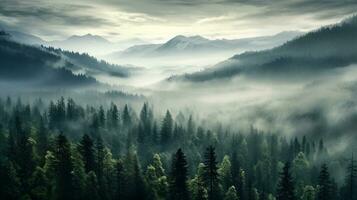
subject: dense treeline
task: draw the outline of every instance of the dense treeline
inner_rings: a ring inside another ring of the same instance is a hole
[[[320,200],[357,200],[357,165],[353,156],[343,161],[337,161],[328,153],[331,146],[325,145],[322,139],[316,141],[306,136],[292,138],[261,132],[252,127],[248,133],[235,133],[220,126],[207,128],[200,124],[192,115],[186,116],[180,112],[175,118],[169,110],[163,117],[155,117],[151,106],[146,102],[138,114],[128,104],[120,108],[116,105],[94,107],[89,105],[83,106],[70,99],[66,100],[62,98],[54,102],[47,104],[40,100],[27,104],[22,103],[20,99],[0,99],[0,199],[165,199],[184,200],[189,199],[198,200],[205,199],[214,200],[218,199],[233,200],[263,200],[267,199],[288,200],[302,199],[309,200],[315,199]],[[344,168],[345,177],[339,173],[335,173],[340,167]]]
[[[47,51],[52,52],[63,57],[64,59],[78,66],[74,66],[69,65],[68,67],[73,67],[75,68],[71,70],[76,70],[75,67],[81,66],[87,73],[92,74],[105,73],[109,75],[121,77],[128,77],[133,70],[133,69],[114,64],[107,63],[106,61],[102,60],[98,60],[94,57],[89,55],[86,53],[80,53],[76,52],[68,51],[61,49],[50,47],[41,46],[41,48],[45,49]]]
[[[324,27],[301,36],[274,48],[260,51],[246,52],[234,56],[226,62],[222,62],[215,67],[191,74],[186,74],[182,76],[173,76],[168,80],[186,80],[196,82],[207,81],[215,79],[230,78],[239,74],[249,75],[254,77],[258,75],[262,76],[267,75],[276,78],[286,77],[287,74],[304,76],[311,73],[316,74],[324,70],[332,69],[347,66],[356,63],[357,41],[355,36],[357,33],[357,16],[353,16],[337,24]]]
[[[34,86],[38,87],[39,86],[55,88],[71,86],[72,87],[85,86],[99,84],[94,78],[81,74],[74,74],[68,69],[64,67],[72,64],[71,63],[61,62],[61,57],[57,55],[34,46],[25,45],[13,41],[9,39],[5,32],[0,32],[0,58],[1,62],[0,73],[0,77],[2,81],[2,91],[17,86],[18,90]],[[12,83],[17,80],[17,84]],[[10,82],[7,85],[6,82]]]

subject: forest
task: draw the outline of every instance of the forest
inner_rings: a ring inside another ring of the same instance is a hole
[[[114,103],[107,105],[88,105],[77,102],[73,99],[64,97],[50,101],[39,99],[29,102],[13,97],[0,98],[0,199],[56,199],[60,200],[77,199],[94,199],[173,200],[309,200],[357,200],[357,164],[353,154],[337,157],[332,154],[333,143],[306,135],[296,136],[287,136],[283,134],[265,132],[252,126],[250,130],[245,132],[237,132],[221,125],[208,124],[196,117],[194,113],[184,111],[175,113],[168,110],[162,115],[157,113],[149,103],[144,103],[141,109],[137,110],[129,105],[120,106]]]

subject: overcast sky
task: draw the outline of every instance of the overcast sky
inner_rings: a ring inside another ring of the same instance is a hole
[[[162,41],[179,34],[188,35],[200,35],[210,38],[240,38],[274,34],[282,31],[293,30],[307,31],[328,24],[337,22],[357,11],[357,0],[96,0],[57,0],[0,0],[0,24],[1,28],[17,30],[33,34],[48,40],[62,39],[74,34],[81,35],[89,33],[103,36],[110,40],[117,40],[131,38],[140,38],[150,41]]]

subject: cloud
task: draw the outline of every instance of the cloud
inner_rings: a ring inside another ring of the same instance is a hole
[[[201,19],[196,22],[198,24],[210,23],[214,22],[218,22],[223,21],[236,19],[236,16],[230,15],[220,15],[222,16],[213,17],[209,17]]]
[[[26,19],[37,20],[49,23],[55,22],[56,24],[60,24],[81,26],[97,24],[108,24],[108,20],[98,17],[94,16],[84,11],[86,11],[94,8],[88,5],[66,4],[53,5],[49,4],[43,3],[43,1],[28,1],[6,0],[2,0],[0,6],[0,14],[4,16],[9,17],[16,18],[20,20],[28,20]]]
[[[23,1],[19,0],[0,0],[0,24],[4,27],[10,27],[31,33],[35,32],[41,36],[55,35],[60,36],[68,36],[74,34],[84,34],[88,33],[105,35],[109,32],[116,32],[122,37],[168,38],[178,34],[185,34],[209,36],[216,35],[220,37],[250,37],[269,34],[274,34],[281,31],[290,29],[299,30],[310,30],[326,24],[339,21],[344,17],[353,13],[357,10],[357,1],[353,0],[287,0],[157,0],[144,0],[140,1],[126,0],[104,0],[100,1],[94,0],[62,1],[32,0]],[[115,37],[115,33],[108,36]]]

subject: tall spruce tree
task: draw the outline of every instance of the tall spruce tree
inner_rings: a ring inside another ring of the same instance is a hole
[[[89,171],[94,171],[96,166],[95,160],[94,147],[93,141],[86,133],[82,138],[80,142],[79,149],[79,151],[81,155],[83,160],[86,173],[91,172]]]
[[[204,175],[206,186],[207,184],[208,194],[209,200],[214,200],[219,198],[219,178],[217,162],[216,157],[215,149],[213,146],[209,146],[206,150],[205,154],[204,155]]]
[[[175,200],[188,200],[189,198],[189,193],[187,185],[188,171],[188,165],[186,160],[186,156],[184,154],[181,149],[178,149],[176,153],[173,155],[171,169],[170,181],[169,190],[170,199]]]
[[[56,191],[56,199],[60,200],[64,200],[73,199],[73,182],[72,184],[73,176],[72,177],[73,164],[71,158],[71,151],[70,144],[66,137],[62,134],[61,134],[57,136],[56,140],[55,157],[56,161],[55,165]]]
[[[328,170],[328,168],[326,164],[323,164],[321,167],[321,172],[320,170],[318,185],[319,185],[317,195],[317,200],[331,200],[332,195],[331,191],[332,187],[330,177]]]
[[[162,123],[161,132],[161,141],[164,145],[168,143],[172,137],[173,125],[173,120],[170,112],[168,111],[167,111]]]
[[[295,200],[296,198],[295,196],[294,185],[290,170],[290,163],[288,162],[286,162],[280,175],[280,179],[278,184],[276,198],[278,200]]]
[[[345,183],[344,190],[345,190],[344,194],[344,198],[347,200],[357,200],[357,165],[355,162],[353,154],[349,162],[347,169],[347,174],[345,179]]]

